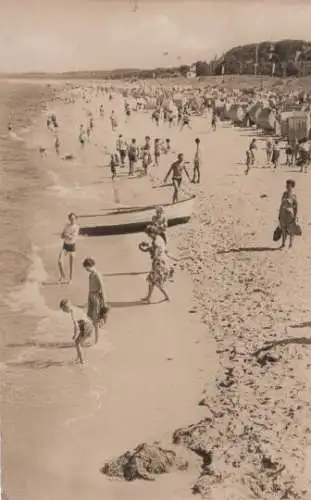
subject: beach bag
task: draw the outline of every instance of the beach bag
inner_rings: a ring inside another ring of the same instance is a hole
[[[294,235],[297,236],[302,236],[302,231],[301,226],[297,223],[295,223],[294,228]]]
[[[274,230],[273,237],[273,241],[276,242],[280,240],[282,235],[282,231],[280,227],[281,226],[276,226],[278,227]]]
[[[99,323],[99,327],[102,328],[107,323],[108,317],[110,311],[110,307],[105,305],[101,304],[99,314],[100,321]]]

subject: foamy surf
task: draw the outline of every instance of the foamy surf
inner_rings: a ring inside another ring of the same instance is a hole
[[[40,291],[40,284],[48,278],[42,260],[39,256],[37,247],[33,247],[31,257],[30,255],[31,264],[26,282],[22,285],[17,287],[7,295],[8,296],[4,299],[9,308],[14,312],[22,312],[29,315],[40,316],[48,314],[50,310],[46,305],[45,301]]]

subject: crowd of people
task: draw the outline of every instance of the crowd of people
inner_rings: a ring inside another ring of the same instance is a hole
[[[308,173],[308,168],[311,162],[311,155],[308,140],[299,141],[296,139],[293,143],[288,140],[285,145],[281,146],[279,138],[272,139],[268,138],[265,142],[266,160],[269,167],[276,169],[283,165],[287,167],[291,167],[299,169],[300,173]],[[258,140],[253,137],[246,151],[245,170],[245,175],[248,175],[252,167],[256,166],[256,152],[258,148]],[[282,158],[281,156],[282,150],[285,154],[284,161],[281,162]]]
[[[113,183],[126,167],[129,178],[138,173],[147,176],[151,168],[158,168],[163,157],[168,162],[172,152],[171,137],[162,138],[146,135],[141,145],[135,137],[128,139],[118,132],[119,122],[116,111],[112,109],[109,118],[112,134],[117,133],[114,146],[110,152],[110,170]],[[88,307],[86,313],[72,305],[69,299],[62,299],[60,303],[61,310],[70,315],[73,323],[74,339],[78,361],[84,364],[83,344],[94,332],[95,344],[99,338],[99,330],[106,322],[109,310],[109,303],[101,274],[96,268],[95,260],[90,256],[83,260],[83,267],[89,274]],[[155,215],[147,226],[145,232],[149,240],[139,243],[139,250],[150,255],[150,269],[147,279],[147,293],[141,302],[150,304],[155,288],[161,292],[164,301],[170,301],[166,285],[173,280],[174,272],[173,257],[168,253],[167,222],[163,207],[159,206],[155,211]],[[285,146],[281,146],[279,138],[252,138],[246,151],[246,176],[258,163],[257,155],[260,142],[265,141],[264,147],[267,165],[276,170],[281,164],[281,151],[285,150],[285,166],[299,166],[301,172],[307,172],[310,161],[310,156],[306,141],[288,141]],[[298,219],[298,202],[294,191],[296,182],[290,178],[286,183],[286,189],[282,196],[278,214],[278,225],[273,236],[275,241],[281,240],[280,249],[284,248],[289,237],[289,249],[293,246],[295,236],[302,234]],[[184,176],[193,184],[200,184],[202,160],[201,140],[195,137],[193,157],[191,161],[185,160],[184,154],[180,152],[171,164],[163,181],[164,186],[170,181],[173,189],[172,203],[178,203],[180,199],[180,192]],[[73,281],[76,246],[79,235],[79,228],[76,214],[70,213],[61,235],[62,245],[58,260],[59,284],[69,284]],[[186,127],[192,130],[191,119],[193,112],[188,104],[176,106],[175,110],[157,104],[150,114],[152,122],[158,127],[162,124],[167,124],[166,131],[175,126],[181,131]],[[87,122],[80,125],[78,137],[81,148],[84,148],[94,132],[95,124],[93,113],[88,112]],[[50,115],[47,121],[47,127],[54,135],[54,147],[57,155],[60,155],[61,143],[59,137],[59,125],[55,115]],[[216,132],[218,119],[216,107],[207,102],[206,107],[210,130]],[[134,109],[125,97],[124,102],[124,120],[127,124],[131,118],[132,111],[142,111],[143,105],[137,101]],[[98,110],[99,118],[105,118],[105,107],[101,103]],[[68,257],[68,279],[65,274],[65,261]],[[109,103],[115,98],[110,91],[109,96]]]

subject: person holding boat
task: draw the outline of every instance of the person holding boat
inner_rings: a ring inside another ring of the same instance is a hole
[[[170,300],[165,288],[167,281],[171,278],[173,273],[168,258],[166,245],[162,235],[156,225],[152,224],[146,227],[146,233],[151,240],[151,244],[145,243],[144,242],[139,245],[140,250],[151,253],[150,254],[152,262],[152,266],[147,278],[148,286],[148,292],[146,297],[141,301],[149,304],[151,302],[151,298],[155,288],[158,288],[164,296],[164,301],[168,301]]]
[[[167,239],[166,232],[168,225],[167,219],[165,215],[164,210],[162,206],[158,206],[156,209],[156,212],[152,219],[152,225],[155,226],[159,233],[162,237],[165,243],[166,245],[167,243]]]
[[[172,181],[174,190],[173,195],[172,203],[175,203],[179,201],[179,193],[182,181],[183,175],[185,173],[189,181],[191,181],[190,176],[186,168],[185,164],[190,162],[184,162],[184,155],[181,153],[179,153],[177,159],[171,166],[167,174],[164,179],[164,185],[172,174]]]

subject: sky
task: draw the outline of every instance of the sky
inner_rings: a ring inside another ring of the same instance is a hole
[[[283,38],[308,39],[310,35],[311,17],[311,0],[136,0],[63,0],[0,0],[0,72],[19,72],[34,71],[55,72],[124,68],[150,68],[162,66],[176,66],[202,60],[208,60],[233,46],[266,40],[276,41]]]

